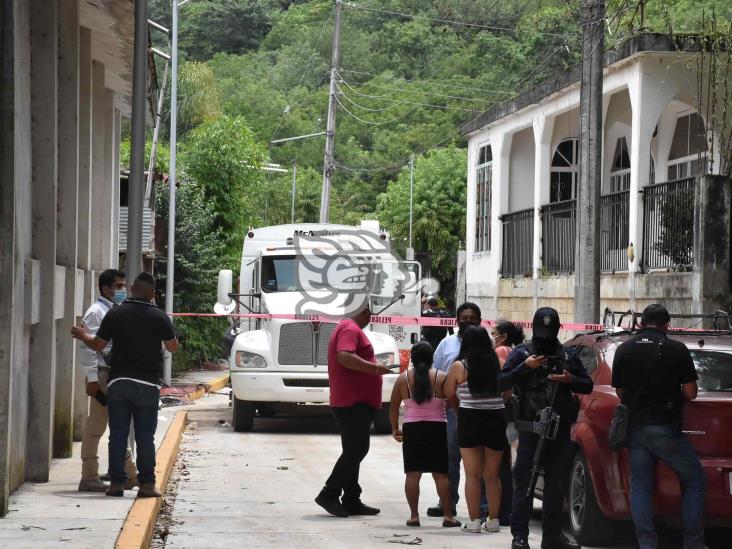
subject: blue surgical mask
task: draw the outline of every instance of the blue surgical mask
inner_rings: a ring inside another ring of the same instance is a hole
[[[119,289],[114,291],[113,302],[117,304],[122,303],[127,297],[127,293],[126,289]]]

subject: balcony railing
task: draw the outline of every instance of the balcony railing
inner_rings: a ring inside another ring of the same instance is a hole
[[[627,271],[627,248],[629,244],[629,191],[622,191],[602,196],[600,204],[601,216],[601,269],[605,272]]]
[[[532,271],[534,216],[534,210],[531,208],[504,215],[500,218],[503,225],[502,265],[501,272],[502,276],[509,277],[530,275]]]
[[[643,247],[643,266],[645,270],[658,269],[691,270],[692,264],[695,177],[645,187],[643,193],[644,230]]]
[[[541,213],[543,226],[542,253],[545,270],[551,273],[565,273],[574,271],[575,259],[576,215],[576,200],[570,200],[544,205],[541,209]]]

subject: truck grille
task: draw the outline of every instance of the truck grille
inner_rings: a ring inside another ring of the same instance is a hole
[[[327,365],[327,353],[330,337],[335,327],[333,323],[321,323],[319,333],[313,338],[313,325],[309,322],[282,324],[280,331],[278,361],[279,365],[294,365],[313,364],[313,347],[315,338],[317,349],[316,361],[318,365]]]

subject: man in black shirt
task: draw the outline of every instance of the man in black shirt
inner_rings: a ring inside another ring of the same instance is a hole
[[[641,330],[618,347],[614,357],[612,383],[623,403],[631,409],[630,427],[631,512],[640,549],[656,549],[657,537],[654,524],[653,495],[657,461],[661,460],[678,475],[683,491],[684,549],[704,549],[703,513],[706,490],[706,477],[697,455],[680,430],[682,402],[695,400],[697,393],[697,376],[692,357],[683,343],[667,338],[670,315],[663,306],[655,304],[644,309],[641,321]]]
[[[131,297],[107,313],[94,337],[83,327],[72,327],[72,335],[83,342],[90,348],[98,351],[105,348],[108,342],[112,342],[107,398],[110,434],[109,443],[109,465],[111,484],[106,494],[110,496],[122,496],[127,478],[124,465],[130,422],[134,420],[139,485],[138,497],[161,497],[155,485],[155,454],[154,435],[156,430],[162,368],[162,355],[161,342],[169,352],[177,352],[178,344],[169,317],[153,303],[155,282],[152,274],[143,272],[135,280],[131,288]]]

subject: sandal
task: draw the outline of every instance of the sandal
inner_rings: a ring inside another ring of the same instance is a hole
[[[455,519],[451,521],[445,520],[443,520],[442,527],[447,528],[459,527],[461,526],[461,522],[459,520]]]
[[[406,525],[410,527],[420,527],[420,521],[418,520],[408,520],[407,522],[406,520]]]

